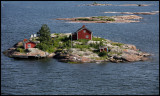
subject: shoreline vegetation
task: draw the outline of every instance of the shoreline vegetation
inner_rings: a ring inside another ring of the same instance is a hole
[[[146,15],[153,15],[159,13],[159,11],[154,11],[150,12],[103,12],[106,13],[115,13],[126,14],[130,14],[141,15],[139,14]]]
[[[37,44],[35,48],[32,48],[24,49],[23,45],[23,41],[21,41],[17,43],[11,48],[10,48],[2,53],[6,55],[7,56],[13,58],[28,58],[26,59],[33,58],[53,58],[57,59],[62,62],[73,63],[91,63],[96,62],[94,63],[109,62],[116,62],[114,63],[122,62],[126,62],[143,61],[148,60],[150,55],[149,53],[143,52],[138,49],[137,49],[135,45],[119,43],[120,42],[114,42],[110,40],[95,36],[92,36],[92,40],[81,39],[77,40],[72,40],[71,37],[71,33],[53,33],[51,34],[49,29],[46,24],[44,25],[43,25],[37,34],[39,34],[39,36],[30,38],[31,41],[39,41],[41,42]],[[107,51],[100,52],[99,46],[100,47],[101,46],[107,46],[107,47],[109,51],[105,52]]]
[[[143,18],[142,17],[135,15],[124,15],[122,16],[97,16],[87,17],[83,17],[69,18],[58,18],[55,20],[64,20],[72,22],[85,23],[126,23],[137,22],[141,22],[138,20]]]
[[[87,4],[77,5],[80,6],[140,6],[138,7],[143,6],[151,6],[153,4],[123,4],[119,5],[107,4],[102,4],[95,2],[91,3],[93,4]]]

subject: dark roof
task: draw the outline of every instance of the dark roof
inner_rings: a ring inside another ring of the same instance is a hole
[[[24,42],[25,44],[29,42],[31,42],[37,44],[37,42],[32,41],[28,40]]]
[[[99,46],[99,50],[100,49],[108,48],[108,46]]]
[[[88,29],[83,25],[81,28],[76,31],[76,33],[84,29],[86,29],[92,33],[93,32]]]

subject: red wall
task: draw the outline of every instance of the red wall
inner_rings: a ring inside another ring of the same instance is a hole
[[[84,29],[78,32],[78,39],[87,39],[91,40],[91,32],[87,31],[89,30]],[[85,30],[86,30],[86,33],[82,32]],[[86,35],[88,35],[88,38],[86,38]]]
[[[31,47],[30,48],[34,48],[36,45],[36,44],[32,42],[29,42],[25,44],[25,49],[28,49],[28,47],[29,49],[28,44],[31,44]]]
[[[107,48],[103,48],[105,49],[103,50],[107,52]]]

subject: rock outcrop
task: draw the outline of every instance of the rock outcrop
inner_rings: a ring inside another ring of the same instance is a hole
[[[159,11],[154,11],[150,12],[103,12],[106,13],[116,13],[125,14],[129,14],[142,15],[153,15],[159,13]]]
[[[137,49],[135,45],[118,43],[119,42],[114,42],[106,39],[102,39],[99,37],[95,37],[93,36],[94,39],[100,39],[104,46],[108,46],[106,47],[110,49],[104,54],[106,55],[102,54],[100,55],[101,52],[100,51],[97,47],[93,47],[89,45],[92,44],[93,44],[96,46],[96,44],[100,44],[100,41],[93,41],[95,40],[86,41],[86,46],[89,46],[91,47],[87,48],[88,47],[84,48],[62,48],[61,50],[57,50],[56,48],[55,52],[51,53],[46,52],[41,50],[37,48],[29,48],[26,50],[22,52],[20,52],[16,49],[23,47],[23,43],[21,42],[16,43],[13,47],[3,52],[5,55],[10,57],[17,58],[55,58],[63,62],[76,62],[81,63],[94,62],[98,63],[103,62],[117,62],[115,63],[122,62],[128,62],[141,61],[145,61],[149,59],[148,57],[151,54],[143,52],[138,49]],[[76,45],[83,45],[84,42],[76,41],[77,40],[73,41],[73,46]],[[64,36],[70,36],[67,34],[60,34]]]
[[[122,16],[113,16],[109,17],[103,16],[98,16],[88,17],[84,17],[70,18],[58,18],[55,20],[64,20],[72,22],[87,23],[127,23],[136,22],[140,22],[138,20],[141,19],[142,19],[142,17],[135,15],[124,15]],[[137,20],[135,20],[136,18]]]
[[[25,51],[27,52],[18,52],[17,49],[19,45],[20,47],[21,43],[22,42],[19,42],[12,47],[14,48],[9,48],[9,49],[3,52],[6,56],[14,58],[39,58],[52,57],[56,54],[54,53],[50,53],[50,54],[47,52],[43,52],[45,51],[40,50],[37,48],[29,48]]]

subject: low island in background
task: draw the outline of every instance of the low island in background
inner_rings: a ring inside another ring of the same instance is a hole
[[[11,48],[8,49],[3,52],[6,56],[13,58],[19,58],[24,59],[24,58],[28,59],[39,58],[37,59],[44,58],[55,58],[59,60],[60,61],[70,63],[86,63],[86,62],[90,63],[94,62],[98,63],[103,62],[126,62],[143,61],[148,60],[150,55],[149,53],[143,52],[138,49],[137,49],[135,45],[119,43],[120,42],[114,42],[110,40],[95,36],[93,36],[92,31],[91,31],[84,25],[74,33],[52,33],[51,35],[49,27],[45,24],[44,23],[38,33],[33,35],[29,39],[25,39],[17,43]]]

